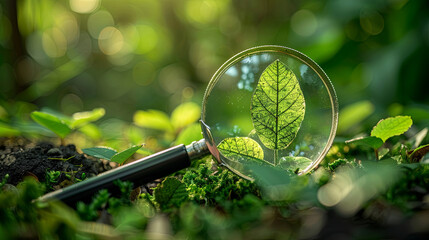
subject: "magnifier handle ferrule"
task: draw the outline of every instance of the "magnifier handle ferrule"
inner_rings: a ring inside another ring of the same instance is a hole
[[[103,173],[97,176],[81,182],[47,194],[38,199],[37,201],[44,201],[59,200],[74,208],[78,201],[89,202],[94,195],[101,189],[107,189],[113,195],[119,194],[119,188],[114,183],[115,180],[128,181],[134,182],[134,186],[139,186],[154,180],[168,175],[189,166],[190,160],[201,156],[207,152],[204,141],[201,140],[186,146],[182,144],[165,150],[152,155]]]

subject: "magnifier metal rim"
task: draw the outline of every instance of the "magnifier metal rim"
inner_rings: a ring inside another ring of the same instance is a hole
[[[316,167],[323,159],[328,152],[334,140],[338,124],[338,102],[335,90],[329,78],[319,65],[307,56],[299,51],[287,47],[274,45],[264,45],[247,49],[235,55],[228,60],[215,72],[208,85],[203,98],[201,119],[203,128],[208,127],[205,125],[206,107],[206,102],[213,88],[226,71],[233,65],[239,61],[253,54],[272,52],[283,53],[299,60],[311,68],[317,74],[324,84],[328,92],[331,104],[332,112],[332,121],[330,135],[324,148],[317,158],[306,168],[298,173],[298,175],[306,174]],[[209,149],[210,151],[219,163],[238,175],[249,180],[253,180],[253,179],[234,169],[220,159],[218,150],[214,148]],[[208,139],[209,141],[214,139]]]

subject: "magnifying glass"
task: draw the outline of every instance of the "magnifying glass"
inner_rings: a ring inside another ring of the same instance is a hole
[[[204,96],[202,108],[201,125],[204,139],[185,145],[176,146],[109,171],[84,181],[42,196],[39,200],[46,201],[56,199],[74,207],[78,201],[88,201],[99,189],[107,189],[114,195],[117,187],[112,183],[116,180],[130,181],[139,186],[172,173],[189,166],[192,160],[211,154],[217,162],[243,178],[252,180],[256,177],[249,166],[256,164],[265,165],[289,171],[294,171],[300,175],[308,173],[320,163],[330,148],[335,136],[338,120],[338,104],[336,94],[332,84],[322,69],[311,59],[298,51],[285,47],[268,45],[248,49],[232,57],[219,68],[209,83]]]

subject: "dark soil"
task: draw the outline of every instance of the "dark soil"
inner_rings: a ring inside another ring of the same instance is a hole
[[[115,167],[115,163],[92,158],[88,158],[84,155],[77,152],[75,145],[58,146],[45,142],[35,144],[23,138],[0,138],[0,181],[7,174],[9,174],[8,184],[16,185],[26,177],[32,177],[36,179],[40,182],[46,182],[46,173],[49,171],[61,171],[59,179],[53,184],[52,189],[60,188],[71,184],[82,178],[82,174],[87,177],[91,177]]]

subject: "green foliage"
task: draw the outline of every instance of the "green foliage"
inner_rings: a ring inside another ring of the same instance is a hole
[[[233,138],[227,138],[221,141],[217,147],[222,154],[227,158],[232,161],[241,162],[239,163],[254,162],[265,163],[272,164],[264,160],[264,154],[263,150],[258,143],[254,140],[250,138],[246,137],[235,137]]]
[[[396,117],[380,120],[371,132],[371,136],[377,137],[383,140],[384,143],[387,139],[388,139],[394,136],[400,135],[404,133],[411,127],[412,123],[411,117],[407,116],[398,116]]]
[[[149,110],[145,111],[141,110],[138,110],[134,115],[133,120],[134,118],[134,123],[138,126],[142,127],[147,128],[165,131],[170,132],[174,130],[169,118],[168,115],[161,111],[155,110]]]
[[[179,144],[183,144],[187,145],[195,141],[203,138],[201,131],[201,127],[200,124],[196,123],[193,123],[184,128],[178,135],[175,141],[176,146],[177,145]]]
[[[371,147],[371,148],[376,149],[380,148],[383,144],[383,140],[380,139],[380,138],[373,136],[369,136],[367,137],[360,137],[356,138],[346,141],[347,144],[354,144]]]
[[[117,153],[111,157],[110,161],[120,163],[118,164],[122,164],[128,159],[144,145],[136,145]]]
[[[100,147],[86,148],[81,150],[85,153],[85,154],[98,158],[104,159],[121,164],[122,164],[128,159],[136,152],[140,149],[141,149],[143,145],[136,145],[119,152],[111,148],[102,146]]]
[[[171,125],[172,123],[174,129],[181,129],[193,123],[199,119],[201,114],[201,108],[198,104],[191,102],[185,102],[176,107],[171,114]]]
[[[32,119],[39,124],[47,128],[53,132],[61,138],[65,138],[71,132],[71,128],[69,125],[65,123],[65,121],[51,114],[43,112],[39,112],[35,111],[37,112],[32,112],[31,115]]]
[[[180,207],[180,205],[188,199],[188,195],[185,184],[179,180],[173,177],[168,177],[160,184],[155,188],[153,193],[154,199],[159,205],[160,209],[165,211],[174,207]]]
[[[252,97],[251,112],[253,124],[259,137],[264,145],[271,149],[277,150],[286,148],[292,141],[295,137],[300,127],[305,115],[305,100],[297,79],[294,73],[283,63],[278,60],[276,60],[263,71],[255,91]]]
[[[97,132],[93,126],[85,128],[88,124],[97,120],[104,116],[105,112],[104,108],[97,108],[91,111],[74,113],[72,117],[63,116],[58,114],[54,114],[47,112],[43,112],[35,111],[31,113],[31,118],[36,122],[42,126],[46,127],[57,135],[62,139],[69,135],[72,131],[83,127],[83,132],[86,132],[96,138]]]
[[[379,152],[378,150],[383,144],[386,140],[394,136],[400,135],[406,132],[410,128],[412,124],[412,119],[408,116],[396,116],[398,117],[384,119],[379,121],[376,126],[374,126],[371,132],[371,136],[367,137],[360,137],[346,141],[347,144],[355,144],[364,146],[368,146],[374,149],[376,158],[378,161],[379,157]]]
[[[146,111],[140,110],[135,113],[133,119],[135,124],[141,127],[163,131],[172,134],[178,133],[181,129],[199,120],[200,116],[201,110],[200,106],[192,102],[185,102],[176,107],[171,114],[171,118],[165,113],[161,111],[155,110],[148,110]]]
[[[258,190],[253,182],[248,181],[241,178],[227,170],[216,166],[213,166],[209,163],[203,163],[199,165],[198,169],[189,169],[184,175],[182,180],[186,187],[189,199],[197,203],[203,203],[210,206],[217,204],[223,206],[229,201],[235,201],[241,199],[248,194],[259,195]]]
[[[105,210],[111,213],[118,211],[122,206],[126,206],[131,204],[130,198],[130,194],[133,188],[133,184],[129,182],[124,182],[117,180],[113,184],[117,185],[120,190],[121,195],[118,197],[112,197],[108,191],[104,189],[100,190],[92,199],[92,200],[88,205],[82,202],[78,202],[76,206],[76,210],[79,215],[81,219],[89,221],[95,220],[99,218],[101,210]]]
[[[110,160],[116,153],[117,155],[117,151],[113,149],[108,147],[101,146],[99,147],[88,148],[82,149],[82,152],[90,156],[96,157],[97,158]]]

